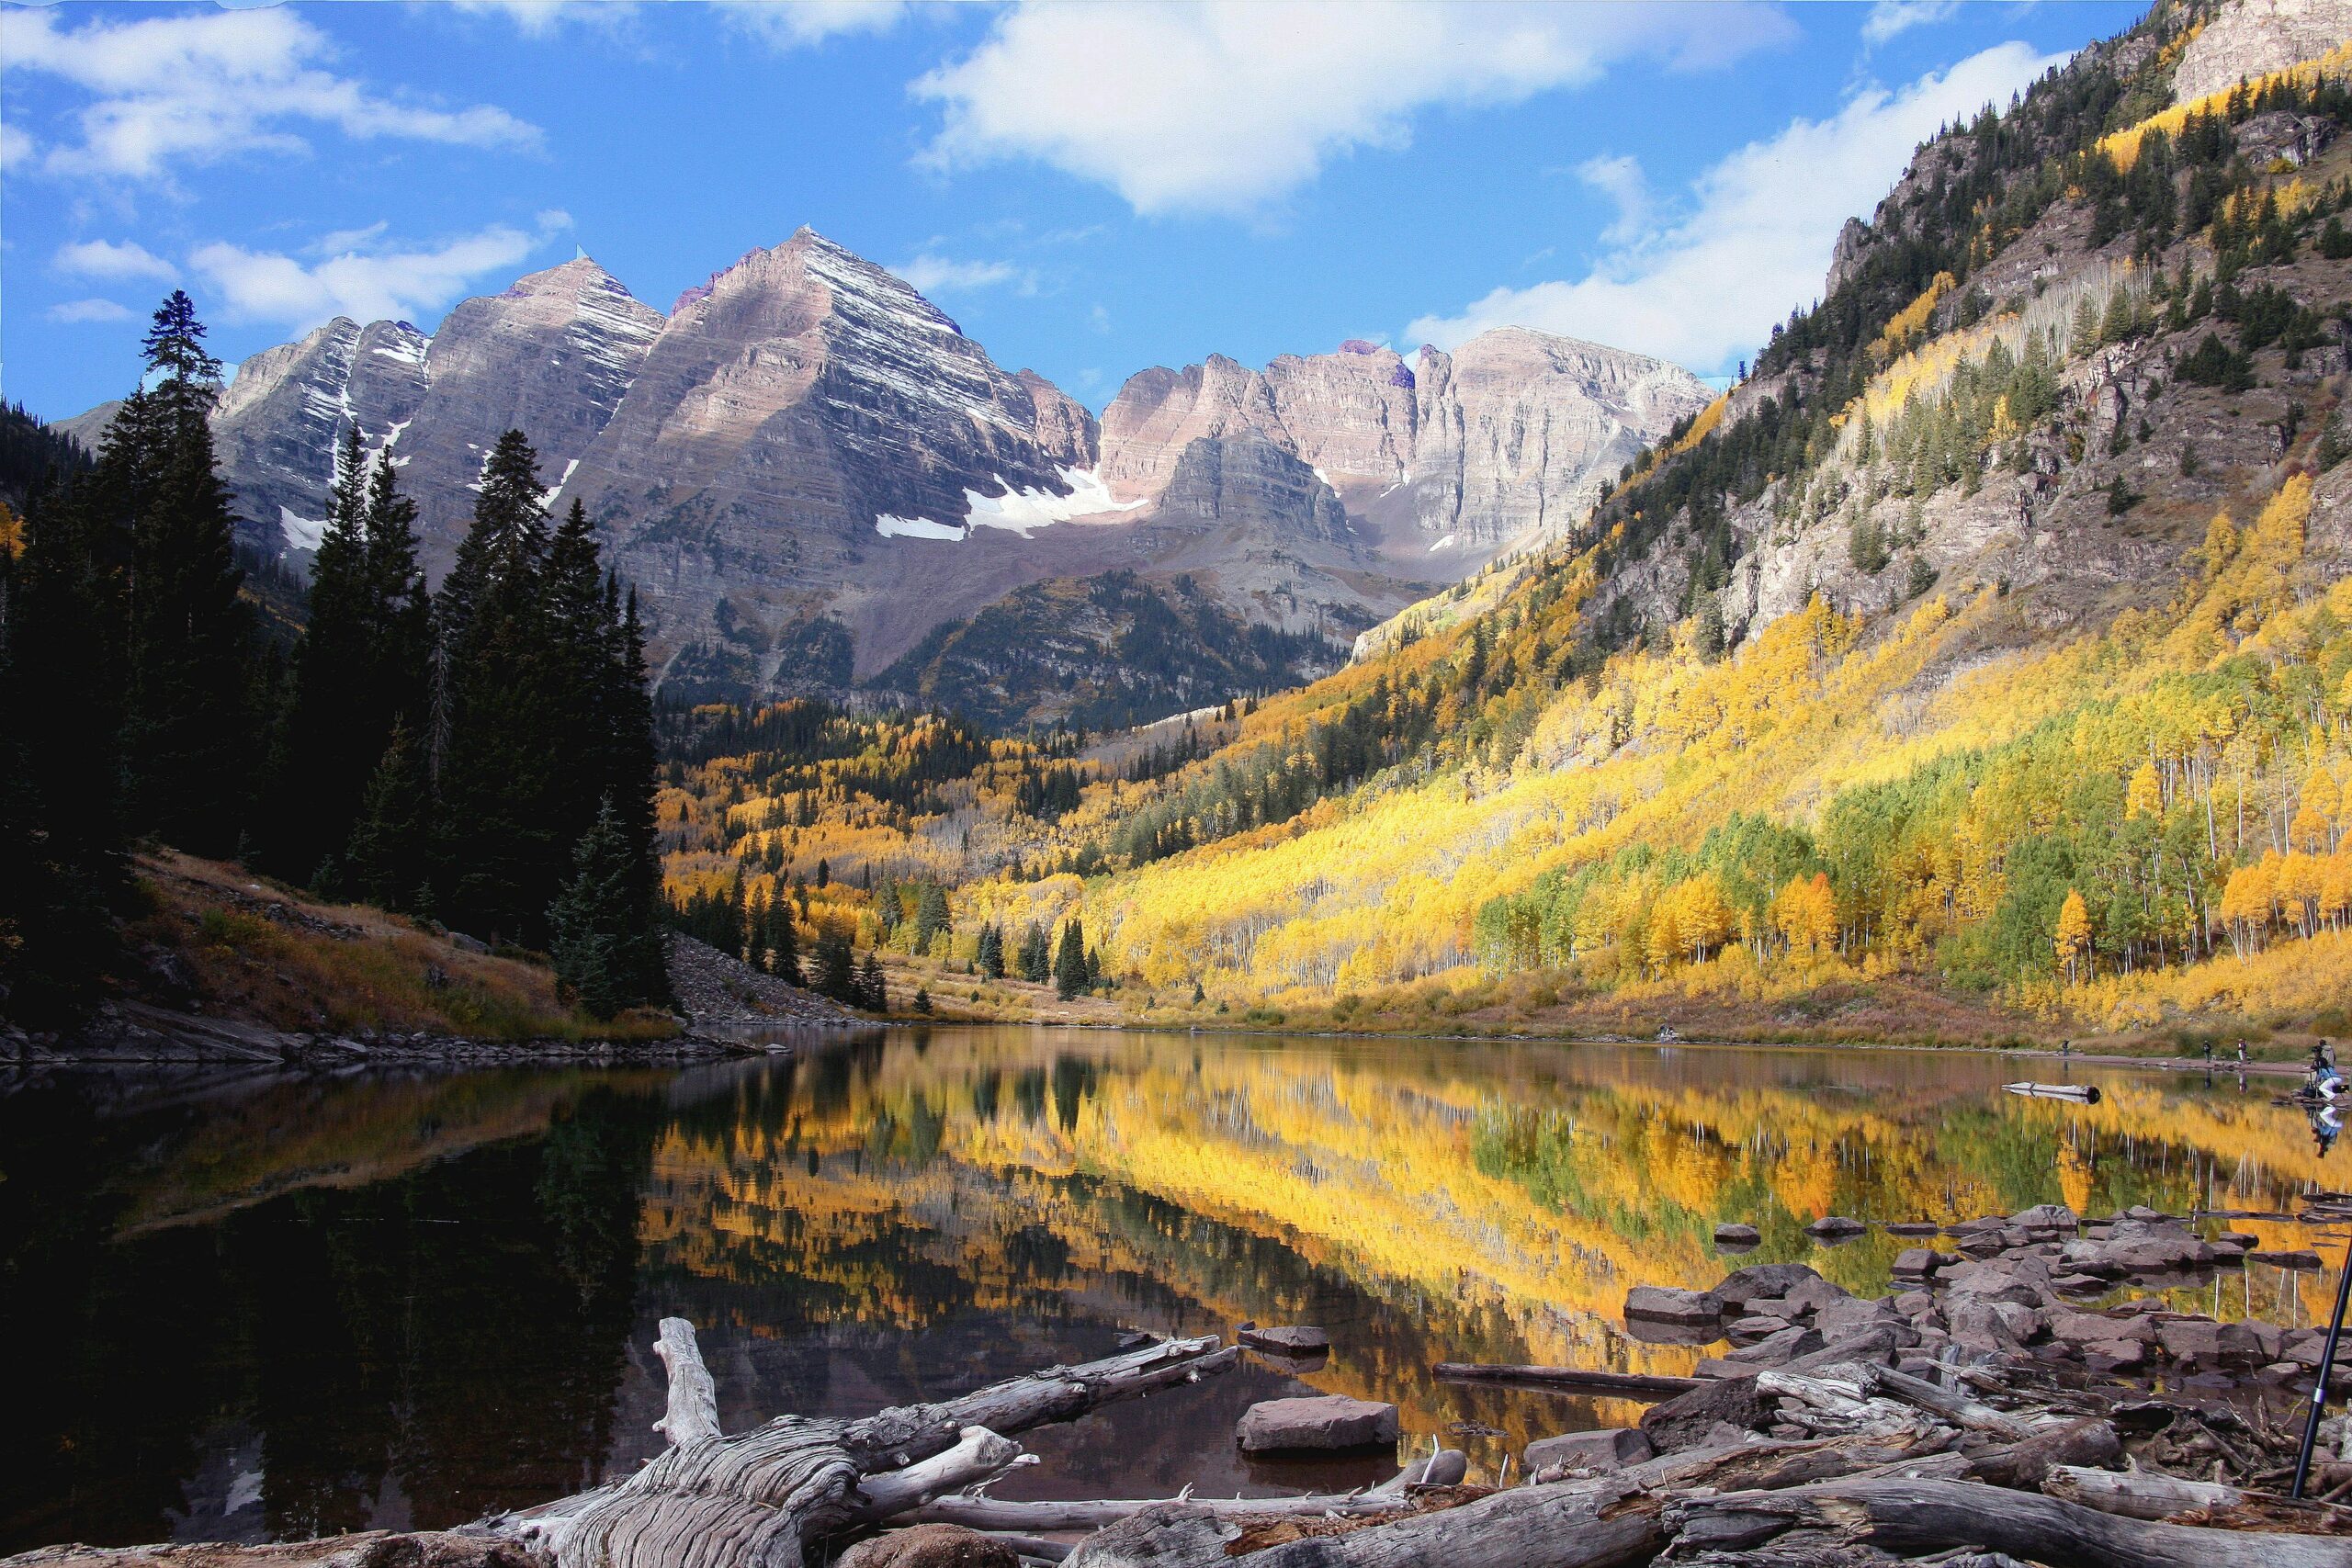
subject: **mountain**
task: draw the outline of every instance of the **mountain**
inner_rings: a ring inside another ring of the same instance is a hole
[[[584,256],[455,307],[430,338],[407,323],[335,321],[241,366],[214,415],[223,468],[243,506],[248,546],[300,556],[316,544],[338,432],[353,424],[419,502],[428,570],[445,571],[467,525],[480,465],[502,431],[522,428],[539,452],[553,506],[583,501],[644,604],[664,682],[700,694],[838,689],[866,682],[924,701],[1019,689],[1023,705],[980,705],[1009,722],[1102,713],[1166,686],[1189,700],[1311,678],[1335,666],[1353,634],[1515,545],[1566,535],[1634,453],[1706,403],[1699,383],[1662,362],[1527,331],[1491,332],[1449,354],[1425,347],[1413,363],[1363,342],[1251,370],[1227,359],[1131,377],[1102,420],[1034,371],[1002,369],[949,318],[895,276],[805,228],[781,245],[752,252],[658,312]],[[1041,603],[1088,603],[1106,572],[1117,615],[1085,615],[1056,645],[1068,686],[970,663],[1000,646],[986,627],[1026,623]],[[1216,652],[1159,683],[1129,668],[1136,594],[1156,600],[1144,623],[1276,633],[1238,662]],[[957,676],[914,654],[943,637],[963,650]],[[62,426],[92,445],[112,412],[106,407]]]
[[[2352,1028],[2352,50],[2324,0],[2163,3],[2135,26],[1923,145],[1883,203],[1838,239],[1819,300],[1792,311],[1743,383],[1645,450],[1588,521],[1501,558],[1385,623],[1350,666],[1303,688],[1091,748],[1054,794],[983,764],[872,838],[877,807],[811,796],[759,756],[717,758],[695,829],[669,841],[673,884],[712,887],[749,863],[790,879],[816,863],[951,882],[959,964],[984,923],[1009,931],[1079,919],[1135,1018],[1471,1032],[1992,1041],[2104,1035],[2157,1055],[2241,1035],[2290,1052]],[[1106,483],[1170,495],[1197,454],[1238,448],[1330,456],[1334,494],[1428,462],[1387,359],[1365,354],[1352,378],[1328,376],[1312,447],[1278,377],[1222,362],[1138,379],[1102,422]],[[2242,84],[2198,51],[2268,67]],[[769,829],[788,794],[805,807],[790,832]],[[1437,377],[1415,367],[1414,420]]]

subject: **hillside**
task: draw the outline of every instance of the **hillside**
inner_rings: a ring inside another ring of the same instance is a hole
[[[899,829],[953,896],[955,953],[988,925],[1079,915],[1130,1010],[1221,1006],[1404,1022],[1461,1013],[1480,1028],[1699,1026],[1792,1034],[2352,1031],[2352,476],[2342,402],[2352,298],[2346,48],[2178,103],[2173,78],[2244,29],[2238,8],[2165,6],[2022,96],[1928,142],[1872,220],[1841,237],[1820,305],[1791,316],[1746,382],[1631,464],[1587,524],[1397,617],[1342,672],[1250,710],[1177,767],[1136,773],[1098,748],[1072,759],[1080,798],[1055,811],[948,810]]]

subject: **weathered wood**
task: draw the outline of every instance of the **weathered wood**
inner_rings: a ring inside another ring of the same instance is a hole
[[[1366,1516],[1406,1512],[1411,1506],[1404,1496],[1367,1492],[1262,1498],[1179,1498],[1014,1501],[957,1495],[942,1495],[899,1516],[904,1523],[948,1523],[992,1532],[1060,1532],[1099,1529],[1155,1507],[1181,1506],[1203,1510],[1222,1519],[1257,1521],[1283,1517],[1319,1517],[1329,1514]]]
[[[1666,1542],[1658,1501],[1610,1478],[1596,1482],[1516,1488],[1448,1509],[1418,1513],[1343,1534],[1296,1540],[1251,1552],[1243,1560],[1251,1568],[1627,1568],[1650,1561]],[[1233,1524],[1192,1505],[1162,1505],[1095,1534],[1067,1560],[1070,1568],[1227,1568],[1225,1541]]]
[[[2236,1530],[2273,1530],[2318,1535],[2352,1536],[2352,1509],[2311,1500],[2298,1500],[2145,1471],[2120,1472],[2078,1466],[2054,1466],[2042,1483],[2046,1494],[2103,1512],[2140,1519],[2199,1524],[2221,1524]]]
[[[1973,1398],[1890,1368],[1875,1367],[1869,1369],[1872,1385],[1877,1393],[1915,1405],[1966,1429],[1986,1433],[2011,1441],[2024,1440],[2031,1431],[2023,1422]]]
[[[1964,1547],[1994,1551],[2058,1568],[2346,1568],[2346,1548],[2341,1540],[2278,1534],[2256,1534],[2122,1517],[2052,1497],[1966,1483],[1933,1480],[1874,1479],[1844,1481],[1795,1489],[1681,1498],[1666,1506],[1666,1523],[1686,1555],[1699,1545],[1743,1551],[1794,1529],[1816,1529],[1899,1555],[1929,1553]]]
[[[862,1521],[877,1521],[899,1515],[938,1496],[989,1482],[1024,1461],[1035,1463],[1035,1456],[1024,1454],[1019,1445],[984,1427],[966,1427],[954,1447],[902,1468],[865,1476],[856,1486],[857,1514]]]
[[[653,1349],[665,1367],[668,1383],[667,1414],[652,1427],[675,1446],[720,1436],[714,1382],[699,1353],[693,1325],[684,1318],[667,1317],[662,1320]]]
[[[1167,1341],[1084,1366],[1057,1368],[999,1383],[943,1404],[896,1407],[854,1422],[785,1417],[732,1437],[706,1435],[674,1446],[626,1481],[485,1523],[484,1528],[520,1540],[563,1568],[799,1568],[806,1547],[1001,1471],[1020,1454],[1003,1434],[1075,1416],[1104,1404],[1185,1382],[1231,1367],[1237,1355],[1213,1337]],[[700,1367],[684,1320],[673,1320],[687,1344],[673,1344],[664,1362]]]
[[[1677,1451],[1626,1468],[1616,1478],[1652,1492],[1686,1491],[1706,1488],[1720,1492],[1780,1489],[1820,1483],[1892,1465],[1913,1463],[1941,1455],[1958,1435],[1946,1428],[1891,1433],[1861,1433],[1803,1441],[1762,1441]]]
[[[2046,1490],[2045,1478],[2057,1468],[2106,1466],[2120,1459],[2122,1451],[2120,1438],[2111,1422],[2092,1416],[2015,1443],[1984,1450],[1972,1459],[1971,1472],[1975,1478],[1994,1485],[2023,1490]]]
[[[1433,1375],[1438,1381],[1489,1382],[1545,1389],[1566,1393],[1600,1393],[1643,1400],[1667,1399],[1700,1387],[1703,1380],[1663,1375],[1618,1373],[1558,1366],[1485,1364],[1443,1362],[1434,1365]]]

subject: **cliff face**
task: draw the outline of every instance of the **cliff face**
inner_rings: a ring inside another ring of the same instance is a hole
[[[1115,495],[1155,498],[1171,482],[1188,446],[1239,431],[1272,443],[1304,462],[1340,497],[1367,543],[1405,575],[1446,581],[1518,539],[1566,534],[1628,459],[1710,400],[1706,389],[1685,371],[1654,359],[1522,328],[1485,333],[1451,355],[1425,346],[1413,366],[1385,347],[1352,341],[1332,355],[1280,357],[1258,373],[1219,355],[1178,373],[1156,367],[1131,378],[1103,416],[1103,473]]]
[[[2352,0],[2234,0],[2209,18],[2182,51],[2173,77],[2175,102],[2188,103],[2267,73],[2317,58],[2352,39]]]
[[[525,277],[501,294],[466,300],[452,310],[434,339],[424,365],[430,388],[411,425],[388,437],[404,486],[418,501],[430,571],[445,570],[470,518],[472,492],[483,462],[503,431],[522,428],[538,451],[544,479],[554,488],[587,452],[630,388],[664,320],[592,260],[582,258]]]

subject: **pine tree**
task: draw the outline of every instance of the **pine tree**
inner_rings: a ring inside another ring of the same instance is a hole
[[[774,973],[788,983],[797,986],[804,984],[792,903],[787,897],[778,896],[770,903],[768,940]]]
[[[561,692],[551,689],[548,616],[544,600],[548,547],[535,455],[519,431],[503,435],[486,466],[470,528],[434,608],[443,666],[439,694],[447,738],[438,771],[438,883],[451,923],[524,941],[537,937],[562,859],[560,766]]]
[[[1053,977],[1057,997],[1064,1001],[1069,1000],[1088,987],[1087,963],[1081,922],[1075,915],[1064,926],[1053,965]]]
[[[1051,967],[1049,940],[1046,932],[1038,922],[1033,921],[1026,927],[1019,952],[1019,974],[1023,980],[1032,983],[1044,983],[1049,976]]]
[[[666,992],[649,992],[642,976],[658,971],[662,937],[638,891],[632,851],[609,804],[605,804],[573,850],[572,877],[549,908],[550,952],[559,982],[594,1019],[609,1020],[624,1008],[666,998]]]
[[[355,823],[341,859],[341,875],[348,893],[382,908],[421,913],[419,896],[432,874],[433,807],[425,750],[419,736],[404,719],[396,721],[391,737],[366,786]]]
[[[230,494],[218,474],[208,416],[219,388],[220,364],[203,346],[204,331],[186,293],[175,290],[157,310],[143,346],[153,387],[128,400],[108,435],[101,489],[125,508],[130,544],[125,736],[131,826],[195,853],[225,856],[234,851],[250,802],[253,771],[254,622],[240,592],[243,573],[235,564]]]
[[[767,893],[763,890],[752,898],[746,909],[746,941],[745,962],[753,969],[764,971],[767,967],[769,931],[771,922]]]
[[[96,997],[98,978],[119,945],[110,908],[129,888],[122,813],[120,558],[81,494],[53,484],[25,516],[21,556],[0,551],[0,1015],[39,1028],[71,1023]]]
[[[944,892],[937,883],[924,883],[918,896],[913,951],[918,954],[928,954],[933,937],[950,931],[951,923],[949,910]]]
[[[858,1005],[876,1012],[889,1011],[887,986],[877,950],[869,950],[859,975],[856,987]]]
[[[837,928],[829,926],[820,931],[815,953],[818,975],[816,987],[821,995],[855,1006],[858,994],[854,955],[848,935]]]
[[[1007,972],[1001,930],[992,922],[984,926],[980,934],[978,960],[979,971],[990,980],[1001,979]]]
[[[402,716],[423,717],[429,626],[422,577],[415,568],[414,505],[399,493],[390,465],[379,465],[370,479],[356,425],[347,430],[310,585],[308,626],[294,656],[289,694],[279,714],[260,823],[266,865],[292,879],[307,881],[321,860],[349,840],[374,773]]]

